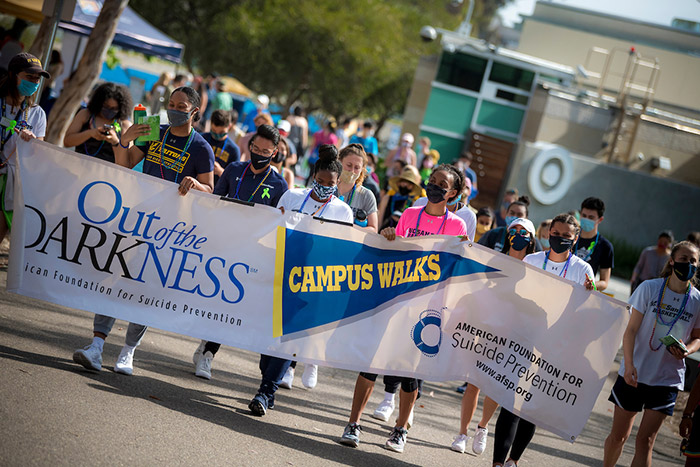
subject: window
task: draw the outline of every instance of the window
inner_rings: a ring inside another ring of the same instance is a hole
[[[496,93],[496,97],[513,102],[519,104],[524,105],[528,105],[528,97],[523,95],[517,94],[500,89],[498,89]]]
[[[482,82],[487,64],[487,60],[473,56],[460,53],[451,53],[443,52],[436,80],[440,82],[477,92],[480,91]]]
[[[525,70],[501,63],[494,62],[491,71],[489,78],[489,81],[500,83],[527,91],[530,91],[534,78],[534,73],[530,71]]]

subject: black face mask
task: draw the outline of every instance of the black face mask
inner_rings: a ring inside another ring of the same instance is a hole
[[[398,188],[399,194],[403,195],[401,196],[406,196],[411,192],[411,188],[409,188],[405,186],[399,186]]]
[[[251,157],[251,163],[253,168],[257,170],[261,170],[267,167],[270,163],[272,156],[269,157],[265,157],[259,154],[255,153],[251,151],[250,153]]]
[[[429,183],[426,187],[426,192],[428,200],[429,201],[436,204],[444,201],[447,190],[433,183]]]
[[[555,236],[550,234],[549,240],[551,249],[556,253],[562,253],[567,251],[571,249],[573,245],[573,239],[567,239],[560,236]]]
[[[516,251],[520,251],[527,247],[530,243],[530,238],[519,234],[517,234],[510,237],[511,247]]]
[[[109,108],[103,107],[101,110],[101,114],[105,119],[109,120],[113,120],[116,116],[118,114],[118,110],[116,110]]]
[[[695,265],[692,265],[688,262],[679,262],[675,261],[673,266],[673,270],[676,276],[682,281],[688,281],[694,277],[697,269]]]

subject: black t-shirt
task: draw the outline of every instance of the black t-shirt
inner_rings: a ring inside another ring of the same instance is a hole
[[[176,136],[169,132],[162,155],[162,164],[161,160],[161,143],[168,126],[162,125],[160,131],[160,140],[150,142],[149,146],[137,146],[145,155],[143,167],[143,173],[174,182],[179,183],[187,176],[195,178],[199,175],[213,171],[214,163],[214,153],[209,143],[195,130],[189,148],[183,153],[188,140],[190,136]]]
[[[496,251],[501,252],[503,249],[507,240],[506,235],[507,227],[498,227],[483,234],[478,243]],[[542,247],[537,237],[535,240],[535,252],[542,251]]]
[[[614,253],[613,246],[610,241],[603,237],[603,235],[599,235],[597,242],[590,252],[588,249],[596,239],[595,236],[589,239],[581,238],[580,237],[574,249],[577,256],[589,263],[595,273],[598,273],[599,269],[605,269],[614,267]]]
[[[236,161],[228,164],[218,181],[214,189],[214,194],[265,205],[276,206],[283,193],[288,190],[288,184],[281,175],[271,167],[266,171],[255,175],[249,167],[249,162]]]
[[[106,141],[100,141],[91,137],[82,144],[76,145],[75,150],[76,152],[90,156],[109,162],[113,163],[115,162],[115,158],[112,145]],[[82,126],[80,130],[82,132],[91,129],[91,122],[93,117],[91,116]],[[117,136],[120,137],[121,132],[117,132]]]

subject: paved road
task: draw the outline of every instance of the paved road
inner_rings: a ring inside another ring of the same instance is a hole
[[[365,429],[360,447],[354,450],[335,443],[348,418],[356,373],[321,368],[319,384],[313,391],[295,386],[291,391],[280,390],[276,408],[260,419],[248,415],[247,404],[258,386],[257,354],[222,347],[214,362],[214,377],[210,382],[194,377],[191,356],[197,344],[196,340],[151,328],[136,353],[134,377],[116,374],[111,369],[124,339],[125,325],[115,329],[105,346],[103,372],[89,372],[71,362],[72,351],[90,342],[93,315],[87,312],[64,308],[4,292],[6,273],[0,272],[0,465],[249,465],[253,466],[400,465],[490,465],[492,433],[486,453],[479,457],[451,452],[448,447],[457,432],[460,396],[454,392],[455,382],[427,383],[425,396],[420,400],[404,454],[391,453],[381,448],[391,428],[367,416],[362,419]],[[614,374],[613,370],[580,439],[574,445],[540,429],[519,465],[544,466],[600,465],[603,441],[611,425],[612,407],[606,400]],[[671,425],[662,427],[654,455],[654,466],[678,465],[684,461],[678,455],[679,438]],[[382,390],[379,384],[369,403],[372,410],[381,399]],[[631,463],[632,444],[622,453],[621,466]]]

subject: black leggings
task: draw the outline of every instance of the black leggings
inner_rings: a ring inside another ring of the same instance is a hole
[[[506,460],[510,450],[510,458],[517,462],[521,457],[535,433],[536,426],[530,422],[524,420],[505,409],[501,408],[499,416],[496,423],[493,459],[493,463],[498,463],[503,464]]]
[[[219,349],[221,345],[220,343],[210,342],[212,341],[207,341],[204,348],[203,353],[205,353],[208,351],[212,353],[212,355],[215,355]]]

